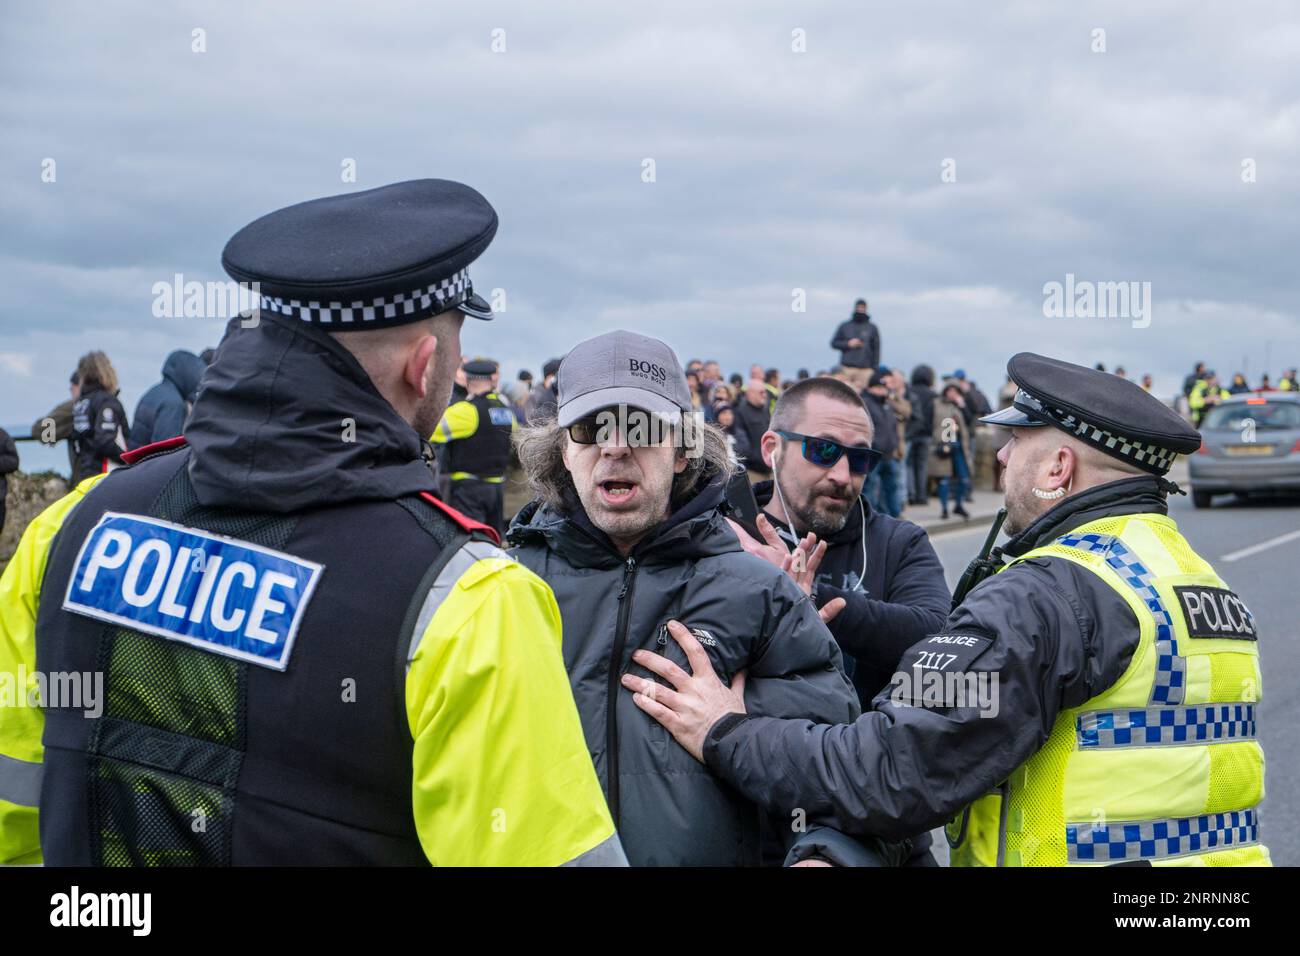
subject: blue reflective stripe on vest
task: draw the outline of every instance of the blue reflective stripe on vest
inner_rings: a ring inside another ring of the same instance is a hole
[[[1104,862],[1163,858],[1250,845],[1258,842],[1258,822],[1255,808],[1186,818],[1175,818],[1137,823],[1094,824],[1093,823],[1066,824],[1068,859],[1071,863]]]
[[[1152,614],[1156,624],[1155,647],[1157,657],[1153,687],[1150,699],[1151,704],[1179,704],[1184,700],[1186,660],[1179,656],[1173,621],[1152,581],[1152,574],[1118,538],[1110,535],[1089,533],[1085,534],[1068,534],[1058,539],[1060,545],[1103,554],[1107,563],[1134,592]]]
[[[1076,718],[1077,740],[1079,749],[1193,744],[1256,739],[1255,706],[1247,703],[1197,705],[1181,707],[1155,707],[1144,709],[1082,712]]]

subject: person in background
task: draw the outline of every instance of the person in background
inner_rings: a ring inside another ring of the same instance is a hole
[[[31,439],[52,447],[60,441],[68,441],[67,449],[70,476],[76,470],[74,453],[71,441],[73,416],[73,407],[80,393],[80,386],[77,372],[75,368],[69,379],[69,398],[55,406],[45,415],[33,423],[30,432]]]
[[[1256,390],[1262,392],[1272,390],[1272,387],[1268,373],[1264,372],[1262,376],[1259,388]]]
[[[907,442],[907,429],[914,416],[913,401],[914,397],[907,379],[898,368],[891,368],[887,376],[887,384],[889,388],[889,401],[898,421],[898,449],[895,455],[898,461],[899,473],[897,497],[898,511],[902,512],[906,498],[907,479],[906,474]]]
[[[547,418],[553,418],[556,411],[557,375],[561,359],[554,358],[547,361],[543,366],[541,382],[533,386],[525,405],[525,420],[535,423]]]
[[[881,344],[879,328],[871,322],[866,299],[857,299],[853,313],[848,320],[838,326],[830,344],[831,348],[840,351],[846,381],[859,392],[866,388],[872,371],[879,366],[881,355]]]
[[[206,367],[201,357],[184,350],[175,350],[167,357],[162,368],[162,379],[143,395],[136,406],[133,423],[128,436],[128,448],[132,450],[180,435],[195,399],[201,377]]]
[[[1153,379],[1150,373],[1143,374],[1141,386],[1146,392],[1150,393],[1153,386]]]
[[[70,443],[73,454],[72,483],[74,487],[87,477],[108,470],[122,463],[122,455],[127,449],[128,420],[118,397],[118,379],[112,364],[101,350],[84,355],[78,364],[79,393],[73,407],[73,419]]]
[[[936,399],[933,414],[934,424],[932,449],[928,468],[931,475],[940,478],[937,493],[942,507],[941,518],[948,519],[949,503],[955,499],[954,513],[964,518],[970,518],[963,505],[964,495],[969,479],[969,461],[970,435],[963,408],[965,401],[961,388],[956,382],[950,381],[945,383],[941,397]]]
[[[1120,378],[1125,379],[1127,378],[1127,374],[1125,368],[1121,366],[1117,366],[1114,372],[1115,375]]]
[[[511,436],[518,423],[509,405],[494,390],[494,382],[500,368],[493,360],[480,358],[464,363],[461,367],[467,378],[468,397],[449,405],[429,439],[432,444],[446,446],[446,466],[450,482],[448,504],[465,516],[492,528],[501,536],[505,530],[504,501],[504,482],[510,459]]]
[[[694,371],[688,370],[685,372],[693,410],[702,415],[704,402],[700,392],[700,372],[698,368]]]
[[[1277,387],[1279,390],[1290,391],[1300,389],[1300,380],[1297,368],[1293,367],[1280,379]]]
[[[0,427],[0,533],[4,527],[6,518],[7,476],[19,469],[19,458],[15,442],[8,432]]]
[[[741,456],[737,449],[736,428],[734,408],[729,404],[724,403],[718,405],[715,410],[716,416],[715,425],[725,434],[731,456],[739,460]]]
[[[933,431],[934,389],[934,371],[929,365],[921,364],[912,369],[911,386],[913,413],[909,419],[905,435],[907,443],[907,470],[908,504],[922,506],[928,503],[928,463]]]
[[[1251,391],[1250,387],[1244,375],[1240,373],[1234,373],[1232,381],[1228,389],[1229,394],[1239,394]]]
[[[451,397],[451,401],[456,402],[464,400],[468,395],[467,378],[463,364],[456,369],[454,376]]]
[[[777,368],[769,368],[764,371],[763,377],[769,396],[769,415],[774,408],[776,403],[780,396],[781,392],[781,382],[780,373]]]
[[[808,379],[810,375],[808,368],[799,368],[796,374],[796,381],[802,381]]]
[[[898,401],[890,387],[890,370],[885,366],[873,371],[867,388],[859,395],[872,421],[875,449],[880,453],[881,459],[865,480],[864,493],[873,510],[897,518],[902,511],[903,480],[900,450]],[[907,404],[907,412],[910,417],[911,406]]]
[[[1188,399],[1189,407],[1192,417],[1193,424],[1199,427],[1206,411],[1217,404],[1220,400],[1229,397],[1229,392],[1220,385],[1215,371],[1207,370],[1204,374],[1204,378],[1196,383]]]
[[[1182,393],[1184,397],[1189,397],[1197,384],[1203,379],[1206,369],[1206,364],[1202,361],[1198,361],[1195,365],[1192,373],[1185,377],[1183,384]]]
[[[770,408],[765,383],[759,378],[749,382],[734,409],[736,422],[734,434],[738,451],[753,483],[770,477],[770,468],[764,461],[761,451],[761,438],[768,429],[770,418]]]
[[[533,376],[531,371],[525,369],[518,373],[517,382],[509,391],[509,399],[511,408],[520,426],[525,425],[527,420],[527,402],[533,388]]]

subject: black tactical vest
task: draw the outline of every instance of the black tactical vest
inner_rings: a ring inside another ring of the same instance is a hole
[[[497,478],[505,475],[509,462],[511,439],[511,411],[494,392],[465,399],[478,411],[478,426],[473,435],[463,439],[457,439],[449,444],[449,472],[466,472],[481,478]]]
[[[412,819],[412,748],[404,701],[405,661],[415,610],[442,563],[466,537],[446,516],[421,499],[360,501],[289,515],[206,508],[198,502],[184,466],[192,453],[184,448],[150,457],[105,479],[72,511],[51,547],[37,621],[37,664],[42,672],[98,672],[103,674],[102,714],[91,719],[79,710],[46,709],[44,776],[40,807],[41,843],[47,865],[425,864]],[[82,543],[106,511],[156,518],[282,552],[323,566],[283,672],[65,610],[62,606]]]

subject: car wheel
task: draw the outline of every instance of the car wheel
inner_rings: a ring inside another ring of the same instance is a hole
[[[1192,490],[1192,501],[1194,508],[1201,509],[1211,507],[1212,494],[1206,491]]]

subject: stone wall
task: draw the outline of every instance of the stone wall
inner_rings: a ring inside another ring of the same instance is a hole
[[[53,472],[44,472],[28,475],[20,471],[7,476],[8,488],[5,523],[0,539],[0,572],[7,564],[15,550],[23,532],[32,519],[52,503],[68,492],[68,482]]]

